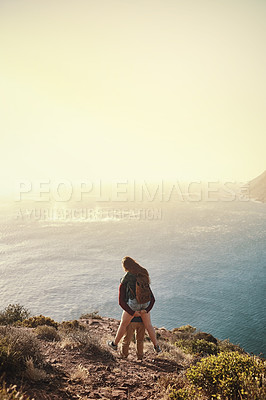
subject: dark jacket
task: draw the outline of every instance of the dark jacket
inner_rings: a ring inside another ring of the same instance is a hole
[[[129,280],[131,286],[132,284],[132,288],[135,292],[135,288],[133,286],[133,279],[131,279],[132,274],[128,273],[122,278],[122,279],[121,283],[119,287],[119,304],[122,308],[124,310],[131,315],[134,315],[135,311],[134,311],[129,307],[127,303],[128,299],[127,286]],[[149,306],[146,309],[146,313],[150,312],[155,302],[155,299],[153,294],[151,290],[151,298]]]

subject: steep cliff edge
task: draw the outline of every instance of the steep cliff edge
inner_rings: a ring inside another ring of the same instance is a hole
[[[43,316],[28,318],[17,325],[9,326],[0,326],[0,342],[3,346],[0,356],[0,372],[6,381],[2,390],[0,385],[0,399],[14,400],[19,397],[1,396],[7,385],[16,385],[21,395],[20,399],[50,400],[75,399],[88,400],[92,399],[143,400],[159,400],[176,399],[203,400],[215,398],[229,390],[237,394],[240,390],[245,392],[240,399],[253,400],[262,400],[266,394],[265,381],[265,365],[262,359],[251,356],[238,346],[232,344],[228,341],[220,341],[208,333],[200,332],[188,325],[170,331],[164,328],[155,328],[162,353],[156,354],[148,337],[144,341],[144,357],[142,361],[137,360],[135,343],[131,343],[130,352],[127,359],[122,358],[120,351],[113,351],[106,345],[107,340],[113,339],[120,322],[112,318],[102,317],[95,314],[78,320],[59,323]],[[8,345],[8,358],[2,358]],[[206,381],[204,385],[199,380],[203,377]],[[210,370],[214,376],[208,376]],[[223,379],[219,378],[221,372]],[[241,397],[229,397],[239,399]]]
[[[263,173],[249,182],[249,190],[250,198],[251,198],[258,201],[265,202],[266,202],[266,169]]]

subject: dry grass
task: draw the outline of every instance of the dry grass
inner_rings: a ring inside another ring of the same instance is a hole
[[[0,385],[0,400],[30,400],[30,398],[26,395],[18,391],[16,385],[8,386],[4,383],[6,382],[2,382]]]
[[[166,358],[179,364],[183,366],[183,367],[187,367],[191,365],[193,363],[194,357],[193,355],[185,353],[182,349],[179,348],[175,346],[175,345],[168,342],[164,342],[160,344],[162,351],[159,355],[159,357],[161,357]]]
[[[87,332],[81,331],[77,329],[71,329],[73,330],[69,330],[63,331],[61,333],[61,338],[60,347],[65,349],[72,350],[82,348],[84,349],[86,347],[90,344],[91,340],[90,336]]]
[[[60,342],[59,344],[60,348],[68,350],[72,350],[78,347],[76,342],[72,339],[68,337],[64,337]]]
[[[58,345],[62,348],[70,350],[78,350],[76,349],[82,350],[83,354],[98,356],[99,358],[107,360],[114,360],[114,357],[110,350],[105,347],[107,346],[102,345],[100,340],[96,336],[92,336],[91,334],[84,330],[76,329],[68,331],[62,331],[60,335],[61,335],[61,341]]]
[[[47,375],[45,371],[41,369],[35,367],[32,358],[30,358],[26,360],[26,369],[24,374],[26,378],[32,381],[38,381],[47,379],[48,376]]]
[[[75,380],[81,382],[87,381],[89,377],[89,373],[88,369],[83,366],[80,363],[75,370],[71,373],[70,378],[71,380]]]
[[[43,357],[41,351],[40,344],[38,340],[33,333],[28,331],[23,328],[5,327],[7,328],[0,327],[0,376],[2,372],[9,376],[17,376],[24,372],[26,368],[26,361],[31,358],[35,365],[41,365],[43,361]]]

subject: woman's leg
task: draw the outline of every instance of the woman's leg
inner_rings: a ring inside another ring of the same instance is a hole
[[[144,310],[142,310],[141,313],[141,317],[145,327],[148,332],[150,338],[155,347],[157,346],[157,343],[156,334],[151,322],[150,313],[149,311],[148,313]]]
[[[116,346],[117,345],[126,332],[126,329],[129,324],[134,316],[131,315],[125,311],[123,311],[120,324],[118,330],[116,334],[115,339],[113,342]]]

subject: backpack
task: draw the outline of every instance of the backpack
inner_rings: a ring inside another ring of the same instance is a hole
[[[151,299],[151,290],[149,284],[149,279],[146,275],[138,274],[136,275],[136,279],[135,294],[131,288],[130,289],[131,293],[135,295],[136,294],[135,298],[139,304],[143,304],[149,302]]]

